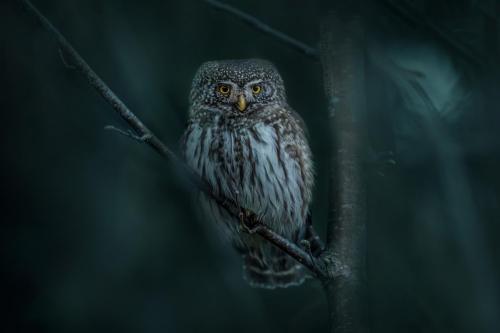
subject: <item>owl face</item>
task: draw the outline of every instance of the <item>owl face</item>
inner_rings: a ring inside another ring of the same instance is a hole
[[[247,115],[268,106],[286,104],[286,97],[282,79],[274,66],[268,61],[257,59],[241,60],[210,61],[201,65],[193,81],[191,93],[191,102],[204,109],[229,113],[236,115]]]

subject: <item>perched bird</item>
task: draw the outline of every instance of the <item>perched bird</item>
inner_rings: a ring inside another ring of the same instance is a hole
[[[204,179],[209,182],[216,194],[232,200],[239,206],[256,214],[260,221],[285,237],[299,243],[304,237],[313,184],[313,169],[311,152],[307,142],[305,125],[297,113],[292,110],[287,102],[283,80],[274,65],[267,61],[258,59],[210,61],[201,65],[192,82],[188,125],[182,140],[184,159]],[[245,278],[253,286],[268,288],[283,287],[301,284],[307,276],[305,269],[293,259],[270,243],[257,235],[244,232],[238,219],[230,215],[212,199],[203,196],[202,200],[204,208],[243,257]]]

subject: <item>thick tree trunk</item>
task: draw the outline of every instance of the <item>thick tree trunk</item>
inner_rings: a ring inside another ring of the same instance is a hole
[[[363,30],[361,17],[351,10],[337,10],[326,17],[322,27],[320,58],[323,66],[325,87],[333,133],[334,146],[330,186],[330,209],[326,249],[324,257],[330,277],[322,280],[328,298],[331,332],[341,333],[350,332],[366,332],[363,316],[363,296],[365,257],[365,199],[360,165],[361,135],[359,120],[365,108],[364,81],[364,53]]]

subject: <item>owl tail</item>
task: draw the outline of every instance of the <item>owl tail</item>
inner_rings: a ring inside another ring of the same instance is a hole
[[[303,283],[309,276],[306,268],[288,255],[277,248],[270,244],[261,244],[259,247],[249,248],[247,253],[243,255],[244,259],[244,276],[251,286],[255,287],[272,289],[277,288],[284,288],[292,286],[297,286]]]
[[[252,247],[248,247],[244,250],[240,249],[244,259],[244,275],[247,281],[254,287],[269,288],[297,286],[303,283],[310,275],[309,271],[286,253],[267,242],[263,242]],[[305,240],[309,243],[311,254],[316,257],[322,252],[323,248],[321,241],[312,226],[311,215],[308,215],[304,228],[297,233],[293,240],[297,243],[298,240]]]

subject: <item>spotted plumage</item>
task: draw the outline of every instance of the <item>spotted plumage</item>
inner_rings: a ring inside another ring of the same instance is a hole
[[[308,145],[302,120],[288,105],[282,79],[274,66],[267,61],[255,59],[205,62],[199,69],[193,81],[190,99],[189,121],[182,142],[185,161],[208,181],[216,192],[232,200],[242,207],[256,213],[263,222],[284,236],[297,242],[303,238],[313,183],[313,170],[310,150]],[[302,283],[306,276],[304,269],[280,250],[258,236],[242,232],[239,222],[210,199],[203,197],[202,202],[204,208],[244,258],[245,277],[253,286],[268,287],[283,287]]]

